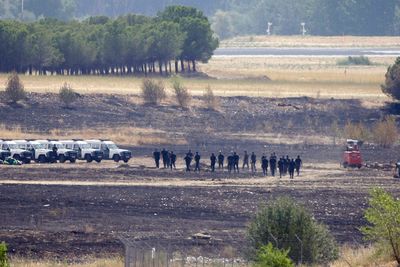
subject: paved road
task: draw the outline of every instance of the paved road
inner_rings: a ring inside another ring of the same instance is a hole
[[[400,56],[400,48],[220,48],[215,51],[215,56],[283,56],[294,56],[292,57],[301,56],[368,56]]]

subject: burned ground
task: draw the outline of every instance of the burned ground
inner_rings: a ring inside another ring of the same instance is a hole
[[[367,205],[368,191],[375,186],[381,186],[400,196],[399,181],[392,178],[392,172],[368,169],[344,171],[340,166],[342,147],[331,142],[289,142],[298,136],[331,136],[330,129],[335,120],[340,128],[348,121],[362,122],[370,126],[378,119],[392,110],[391,108],[367,108],[358,100],[296,98],[278,99],[238,97],[232,98],[221,98],[221,106],[218,111],[204,109],[200,98],[194,97],[195,106],[188,111],[183,110],[170,103],[159,107],[143,106],[137,96],[115,95],[83,95],[74,105],[74,109],[65,109],[59,106],[56,94],[33,94],[19,107],[0,104],[0,114],[19,114],[1,117],[0,123],[8,127],[17,127],[45,134],[54,129],[62,130],[130,126],[161,130],[167,133],[166,137],[180,135],[186,139],[187,144],[166,146],[178,154],[178,170],[157,170],[152,167],[151,154],[154,148],[163,148],[159,145],[125,146],[133,151],[134,158],[128,165],[106,162],[99,164],[91,163],[39,165],[35,164],[18,167],[0,166],[0,209],[3,215],[0,221],[0,239],[9,243],[12,254],[28,255],[32,257],[59,257],[65,259],[77,259],[84,255],[111,253],[121,254],[123,250],[119,237],[128,234],[139,240],[145,239],[148,244],[155,245],[161,240],[180,249],[191,249],[198,246],[194,243],[187,247],[187,238],[198,232],[207,231],[220,243],[201,247],[204,253],[222,250],[225,245],[232,246],[240,251],[246,244],[245,234],[246,226],[260,204],[281,196],[291,197],[308,208],[320,222],[326,223],[340,243],[363,243],[362,237],[358,229],[365,224],[362,211]],[[188,148],[201,153],[206,164],[209,153],[219,151],[255,151],[260,159],[261,152],[275,152],[279,155],[302,156],[304,163],[304,173],[293,181],[288,179],[266,178],[244,171],[235,175],[219,172],[212,174],[205,167],[200,174],[186,173],[183,169],[182,157]],[[369,162],[382,162],[396,161],[399,148],[385,149],[365,145],[362,149],[364,159]],[[275,143],[261,138],[266,133],[286,135]]]

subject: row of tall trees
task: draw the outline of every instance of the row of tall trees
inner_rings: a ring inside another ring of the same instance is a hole
[[[207,17],[200,11],[194,8],[179,6],[170,6],[155,17],[149,17],[138,15],[128,15],[113,19],[102,16],[89,18],[81,22],[76,21],[64,22],[53,19],[46,19],[31,23],[23,23],[15,21],[0,21],[0,72],[6,72],[13,71],[43,74],[52,73],[73,75],[80,74],[110,74],[118,73],[122,74],[158,72],[162,74],[171,72],[188,71],[196,71],[196,61],[208,62],[218,45],[218,40],[214,37]]]

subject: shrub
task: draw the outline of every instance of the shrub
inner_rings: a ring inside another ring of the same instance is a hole
[[[344,66],[349,65],[372,65],[372,63],[368,57],[362,56],[355,57],[349,56],[348,58],[341,60],[338,61],[337,64],[340,65]]]
[[[8,78],[6,85],[6,87],[5,92],[7,96],[12,103],[15,103],[26,98],[26,93],[23,85],[19,78],[18,74],[14,71]]]
[[[218,109],[220,105],[218,97],[215,96],[213,91],[210,86],[208,86],[205,91],[204,94],[204,100],[206,105],[208,109],[215,110],[217,110]]]
[[[187,108],[189,107],[191,100],[191,96],[187,88],[184,87],[178,78],[174,77],[172,81],[172,85],[175,93],[176,99],[178,103],[179,106],[186,109]]]
[[[288,198],[281,198],[261,208],[252,221],[248,229],[248,236],[251,246],[250,256],[254,258],[258,249],[271,242],[276,245],[278,249],[289,250],[288,256],[297,263],[304,262],[312,264],[317,263],[326,263],[338,258],[338,250],[336,242],[325,226],[318,224],[304,208]]]
[[[379,121],[375,124],[372,131],[374,142],[379,145],[386,148],[391,147],[398,139],[398,133],[397,124],[395,118],[392,116],[386,116],[386,117]]]
[[[60,100],[64,103],[65,107],[69,108],[71,104],[77,100],[78,96],[78,95],[71,87],[68,83],[64,83],[62,87],[60,88],[59,92],[59,96]]]
[[[0,244],[0,267],[9,267],[9,264],[7,254],[7,245],[3,242],[1,243]]]
[[[400,200],[396,199],[391,195],[380,188],[375,188],[370,192],[369,207],[365,212],[365,219],[371,224],[361,229],[367,240],[376,241],[381,249],[385,249],[388,245],[391,249],[393,258],[394,258],[400,266]]]
[[[344,129],[344,137],[346,138],[359,140],[363,142],[369,139],[370,135],[370,133],[368,129],[360,122],[361,123],[353,123],[349,121],[348,121],[345,126]]]
[[[146,104],[156,105],[160,104],[161,101],[166,98],[166,94],[164,85],[161,81],[157,81],[150,79],[144,79],[142,85],[142,95],[143,99]]]
[[[294,265],[292,261],[288,258],[288,255],[289,251],[287,250],[281,250],[274,248],[272,244],[268,242],[268,245],[264,246],[261,247],[257,253],[256,263],[255,266],[258,267],[293,267]]]
[[[395,62],[395,64],[389,67],[386,74],[385,75],[385,84],[381,86],[383,93],[396,100],[400,100],[400,57],[398,57]]]

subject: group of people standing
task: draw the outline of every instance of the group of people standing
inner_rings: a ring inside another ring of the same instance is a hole
[[[271,176],[275,176],[277,171],[279,172],[279,178],[288,174],[292,180],[293,179],[296,171],[298,177],[300,174],[300,170],[302,166],[302,161],[300,157],[290,159],[289,156],[283,156],[278,159],[275,153],[272,153],[269,158],[265,153],[261,155],[260,164],[264,176],[268,176],[268,168],[270,171]],[[176,165],[175,165],[177,157],[173,151],[168,151],[162,148],[161,152],[156,149],[153,154],[153,157],[155,161],[156,168],[160,168],[160,161],[161,159],[165,169],[167,168],[176,169]],[[191,171],[191,165],[194,159],[195,166],[194,171],[196,172],[200,172],[201,155],[197,151],[194,155],[189,149],[184,158],[187,173]],[[242,164],[242,169],[251,170],[254,175],[257,171],[257,157],[255,153],[248,154],[246,150],[244,152]],[[229,173],[239,173],[239,168],[240,156],[235,152],[233,151],[226,157],[227,169]],[[218,169],[223,170],[225,165],[225,156],[221,150],[217,156],[213,153],[209,156],[211,172],[215,172],[217,162],[218,164]]]

